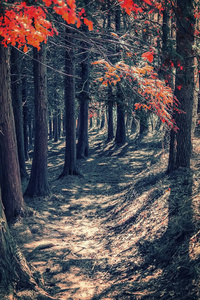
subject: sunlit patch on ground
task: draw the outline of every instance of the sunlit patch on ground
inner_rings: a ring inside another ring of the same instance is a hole
[[[52,191],[51,197],[42,199],[25,199],[31,213],[13,225],[13,231],[24,254],[37,271],[41,272],[44,279],[46,291],[56,299],[69,300],[153,299],[181,299],[186,290],[180,290],[188,285],[188,292],[193,298],[192,287],[196,288],[196,282],[188,275],[192,268],[191,261],[195,262],[199,260],[200,255],[199,244],[200,235],[198,230],[193,232],[191,224],[192,212],[196,224],[200,224],[199,187],[199,171],[195,164],[193,177],[186,173],[177,172],[172,177],[166,176],[167,158],[166,151],[158,139],[149,136],[141,141],[141,145],[136,145],[133,140],[121,147],[117,147],[112,143],[106,144],[102,142],[102,134],[92,133],[90,143],[90,158],[78,161],[78,168],[84,176],[70,176],[61,179],[57,179],[62,170],[64,157],[64,139],[59,143],[49,145],[49,180]],[[188,176],[188,183],[183,180]]]

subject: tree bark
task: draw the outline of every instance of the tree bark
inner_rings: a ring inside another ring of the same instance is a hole
[[[59,137],[58,128],[58,111],[56,108],[53,114],[53,130],[54,142],[58,142]]]
[[[13,108],[15,124],[17,141],[18,154],[20,169],[21,178],[27,178],[28,176],[26,169],[25,161],[24,142],[23,120],[22,100],[21,85],[21,65],[19,51],[13,47],[11,49],[11,80],[12,100]]]
[[[21,288],[25,288],[29,287],[34,288],[36,284],[32,277],[30,270],[23,256],[20,252],[13,239],[10,233],[4,213],[3,206],[1,198],[1,190],[0,193],[0,287],[1,285],[0,298],[5,300],[7,296],[11,296],[15,287]]]
[[[47,104],[46,81],[46,69],[45,64],[46,50],[46,46],[43,44],[41,44],[41,50],[37,52],[37,49],[34,49],[34,75],[35,97],[35,135],[34,150],[32,166],[31,170],[31,174],[27,189],[26,188],[25,195],[31,197],[46,196],[50,194],[50,190],[48,182],[47,167],[47,144],[48,136],[47,113]]]
[[[29,158],[28,152],[29,148],[29,132],[28,134],[29,126],[29,110],[27,102],[27,83],[26,76],[27,75],[23,74],[22,83],[22,94],[23,112],[23,120],[24,120],[23,124],[24,142],[24,151],[25,159],[28,160]]]
[[[53,136],[52,125],[52,115],[50,111],[49,113],[49,117],[48,115],[49,119],[49,138],[51,141]]]
[[[105,115],[104,108],[102,108],[102,113],[100,114],[102,114],[101,118],[101,122],[100,129],[103,129],[105,125]]]
[[[108,116],[108,133],[107,140],[108,142],[112,140],[113,140],[114,136],[113,118],[113,103],[115,103],[111,100],[112,101],[108,101],[108,109],[107,107],[108,113],[107,112]],[[111,90],[113,89],[110,86]],[[109,96],[109,91],[108,94]]]
[[[87,49],[87,46],[85,42],[82,42],[82,47],[80,50],[82,54],[81,55],[81,60],[80,64],[81,70],[81,91],[79,95],[80,110],[79,111],[79,130],[78,134],[77,153],[77,157],[78,159],[87,157],[89,153],[88,131],[88,118],[89,96],[89,75],[90,71],[89,66],[89,53]],[[87,26],[83,24],[82,29],[85,34],[87,34],[88,30]]]
[[[77,175],[78,173],[76,163],[76,135],[75,112],[75,76],[74,53],[73,44],[74,42],[72,29],[66,28],[66,47],[65,64],[65,68],[66,74],[70,74],[72,76],[65,76],[65,121],[66,119],[65,126],[66,137],[65,154],[65,161],[63,170],[59,178],[67,175]]]
[[[115,140],[116,144],[120,144],[123,145],[126,141],[126,136],[125,117],[123,101],[123,95],[120,84],[118,82],[117,84],[117,96],[116,94],[117,102],[117,126]],[[115,17],[115,22],[116,32],[119,32],[121,28],[121,11],[120,7],[118,7],[116,8]],[[117,52],[119,51],[118,47],[117,49],[116,48]]]
[[[178,54],[177,63],[177,67],[175,87],[175,95],[180,103],[179,108],[185,113],[175,113],[175,119],[178,129],[177,133],[174,133],[174,147],[170,150],[174,156],[169,156],[168,171],[169,172],[176,168],[183,167],[189,168],[190,166],[191,148],[192,150],[191,138],[192,120],[192,116],[193,106],[195,94],[195,72],[194,68],[195,64],[195,56],[193,48],[195,40],[194,37],[195,24],[194,11],[194,5],[193,1],[182,0],[178,0],[177,3],[178,10],[177,13],[178,17],[177,22],[177,33],[176,40],[177,44],[176,53]]]
[[[21,187],[21,182],[19,165],[17,149],[17,145],[13,112],[12,107],[11,93],[9,65],[9,61],[8,48],[5,48],[0,42],[0,109],[0,175],[0,182],[2,189],[2,199],[7,219],[12,219],[17,216],[20,212],[23,204],[23,199]]]
[[[125,120],[125,116],[123,102],[123,96],[121,90],[121,88],[119,84],[117,84],[117,125],[115,141],[117,143],[115,144],[122,145],[126,142],[126,133]]]

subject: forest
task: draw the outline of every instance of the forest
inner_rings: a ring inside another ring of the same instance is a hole
[[[200,299],[200,94],[199,90],[200,56],[200,0],[4,0],[0,4],[0,300],[61,300],[162,299],[191,300]]]

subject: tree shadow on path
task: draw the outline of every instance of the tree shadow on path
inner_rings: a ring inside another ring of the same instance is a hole
[[[137,247],[137,254],[141,259],[141,263],[132,262],[125,259],[121,261],[121,265],[112,266],[109,271],[110,275],[110,283],[116,277],[115,283],[111,285],[100,294],[95,294],[91,300],[104,299],[135,299],[175,299],[179,300],[183,299],[192,300],[199,299],[197,285],[195,281],[198,277],[195,266],[196,261],[192,259],[190,243],[191,239],[194,234],[193,211],[192,206],[193,184],[193,175],[192,171],[183,169],[175,171],[170,175],[164,177],[164,187],[168,181],[168,212],[163,222],[167,222],[166,229],[159,238],[156,239],[141,237],[135,245],[124,251],[124,257],[130,250],[133,254]],[[161,188],[160,183],[155,191],[148,194],[148,198],[150,202],[144,203],[144,207],[133,216],[121,224],[116,226],[112,229],[115,234],[115,240],[123,233],[125,235],[129,233],[129,229],[136,221],[139,215],[150,208],[151,204],[159,199],[161,195]],[[137,186],[141,188],[142,183]],[[156,184],[156,177],[153,183]],[[143,188],[146,186],[144,182]]]

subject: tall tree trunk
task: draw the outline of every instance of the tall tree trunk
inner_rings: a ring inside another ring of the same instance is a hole
[[[90,130],[93,126],[93,117],[91,116],[89,120],[90,120],[90,126],[89,124],[90,128]]]
[[[101,118],[101,122],[100,129],[103,129],[105,125],[105,115],[104,108],[102,108],[102,113],[100,114],[102,114]]]
[[[107,140],[108,142],[112,140],[113,140],[114,136],[113,116],[113,112],[114,96],[112,92],[112,88],[111,84],[108,84],[107,97],[108,102],[107,107],[107,115],[108,131]],[[111,15],[112,5],[110,0],[108,0],[107,3],[107,12],[108,10],[107,17],[107,30],[109,31],[113,30],[111,28]]]
[[[100,120],[101,110],[100,103],[98,103],[98,107],[96,107],[96,126],[98,130],[100,126]]]
[[[52,127],[52,115],[50,111],[49,114],[49,138],[51,141],[53,136]]]
[[[112,99],[113,95],[112,94],[112,88],[109,84],[108,89],[109,89],[108,94],[108,106],[107,110],[108,120],[108,133],[107,140],[108,142],[112,140],[113,140],[114,136],[113,118],[113,105],[114,101]]]
[[[28,160],[29,156],[28,157],[29,141],[29,132],[28,134],[29,126],[29,109],[27,103],[27,83],[26,76],[27,75],[23,74],[22,83],[22,94],[23,112],[23,120],[24,120],[23,124],[24,142],[24,151],[25,159]]]
[[[177,33],[176,40],[177,46],[176,51],[178,55],[177,60],[177,67],[175,87],[175,95],[180,103],[179,108],[185,112],[180,114],[175,113],[175,120],[178,127],[178,132],[173,134],[174,144],[174,149],[171,149],[173,156],[169,156],[168,172],[176,168],[183,167],[189,168],[190,164],[191,148],[192,148],[191,141],[192,115],[195,92],[195,72],[194,68],[195,62],[194,49],[193,51],[194,41],[195,20],[194,15],[194,5],[193,1],[183,0],[178,0],[177,3],[178,10],[177,13],[178,16],[177,21]]]
[[[89,53],[87,50],[87,46],[85,42],[82,42],[82,49],[80,49],[81,55],[81,60],[80,64],[81,70],[81,91],[79,95],[80,110],[79,111],[79,130],[78,134],[77,153],[77,157],[78,159],[83,158],[88,156],[89,149],[88,134],[88,118],[89,96]],[[87,34],[88,30],[87,26],[83,24],[82,29],[85,34]]]
[[[73,34],[72,30],[66,27],[66,45],[65,64],[65,68],[66,74],[70,74],[72,76],[65,76],[65,121],[66,119],[65,126],[66,137],[65,154],[65,161],[63,170],[60,176],[61,177],[68,175],[78,175],[76,164],[76,135],[75,112],[75,68],[73,42],[74,44]]]
[[[125,115],[124,111],[123,100],[122,102],[123,97],[119,83],[117,83],[117,124],[116,135],[115,140],[116,144],[123,145],[126,141],[126,134],[125,119]]]
[[[20,169],[21,178],[27,178],[28,176],[26,169],[25,161],[24,142],[23,120],[22,100],[21,87],[21,65],[19,51],[13,47],[11,49],[11,80],[12,100],[13,108],[15,124],[17,141],[18,154]]]
[[[0,41],[0,182],[2,189],[2,199],[5,210],[6,216],[8,219],[12,219],[17,216],[20,212],[23,204],[23,199],[21,187],[21,182],[19,165],[17,149],[17,145],[13,112],[12,107],[11,93],[9,65],[9,57],[8,52],[9,48],[5,48]]]
[[[61,136],[61,113],[59,108],[58,110],[58,136],[59,140]]]
[[[118,144],[124,144],[126,141],[126,136],[125,117],[123,101],[123,95],[120,84],[118,82],[117,84],[117,97],[116,95],[117,101],[117,125],[115,141]],[[115,17],[115,22],[116,32],[120,32],[121,26],[121,10],[119,6],[116,8]],[[118,47],[117,49],[116,48],[117,52],[119,51]]]
[[[41,50],[37,52],[37,49],[34,49],[34,75],[35,97],[35,133],[34,152],[30,179],[26,190],[25,195],[30,197],[45,196],[49,195],[50,191],[48,182],[47,169],[47,143],[48,137],[47,114],[47,104],[46,81],[46,69],[45,65],[46,51],[46,45],[41,44]]]
[[[31,115],[29,115],[29,119],[28,123],[29,131],[28,129],[29,135],[29,147],[32,148],[33,144],[33,140],[34,130],[35,132],[34,127],[34,122],[31,117]]]
[[[57,142],[59,138],[58,129],[58,111],[56,108],[55,111],[53,114],[53,128],[54,142]]]
[[[171,42],[171,36],[170,32],[171,32],[170,10],[169,1],[165,0],[165,4],[163,12],[163,19],[162,34],[163,32],[162,41],[162,60],[161,65],[165,68],[160,71],[161,75],[165,81],[167,85],[169,85],[174,91],[174,86],[173,69],[171,65],[171,58],[172,50],[170,46]],[[176,135],[174,130],[172,129],[170,132],[169,156],[168,169],[167,173],[168,172],[174,169],[176,164]]]

